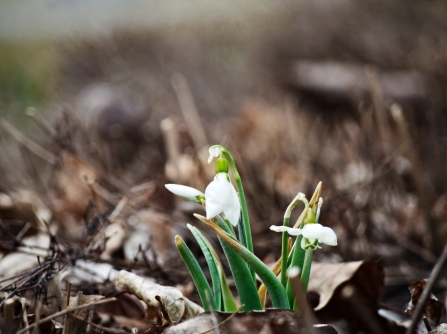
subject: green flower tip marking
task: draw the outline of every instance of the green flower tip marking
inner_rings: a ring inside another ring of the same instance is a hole
[[[205,194],[204,194],[200,191],[194,188],[182,185],[174,184],[165,184],[165,187],[171,192],[176,195],[186,199],[194,202],[201,203],[201,200],[205,199]]]

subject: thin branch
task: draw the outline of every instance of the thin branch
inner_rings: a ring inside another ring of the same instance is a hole
[[[420,320],[425,309],[426,304],[430,296],[432,291],[440,277],[442,273],[442,269],[443,269],[447,260],[447,244],[446,244],[441,255],[429,277],[427,285],[422,294],[420,298],[413,314],[411,324],[409,328],[407,329],[406,334],[413,334]]]
[[[69,314],[69,316],[70,316],[77,319],[78,320],[86,323],[89,325],[105,332],[113,333],[118,334],[128,334],[129,332],[123,330],[119,330],[113,329],[98,325],[91,321],[84,319],[81,317],[74,314]]]
[[[25,136],[17,129],[11,124],[7,121],[1,117],[0,122],[0,126],[19,142],[21,144],[29,150],[44,160],[53,165],[58,161],[56,156]]]
[[[82,305],[68,309],[55,313],[52,315],[40,320],[38,323],[36,320],[36,322],[21,330],[16,333],[17,334],[21,334],[30,329],[50,320],[69,313],[85,308],[92,306],[98,305],[114,301],[118,300],[117,299],[113,297],[114,298],[109,298]]]

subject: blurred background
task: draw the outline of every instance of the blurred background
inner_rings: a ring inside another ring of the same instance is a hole
[[[326,247],[315,253],[316,260],[334,262],[374,259],[385,264],[387,285],[403,285],[427,276],[447,239],[447,97],[447,4],[442,1],[235,1],[121,1],[5,0],[0,3],[0,129],[2,213],[3,229],[16,237],[27,223],[32,223],[24,235],[32,236],[38,229],[36,221],[46,220],[61,237],[78,242],[77,250],[112,220],[100,218],[106,216],[119,220],[126,240],[139,244],[132,231],[150,230],[154,236],[167,236],[162,241],[154,239],[151,247],[161,264],[179,260],[173,242],[174,234],[188,235],[184,222],[194,222],[191,213],[202,210],[172,197],[164,188],[164,182],[186,184],[203,190],[212,177],[213,167],[205,163],[209,144],[221,144],[231,150],[239,167],[248,199],[256,254],[267,262],[279,257],[281,236],[272,234],[267,227],[281,223],[284,210],[297,192],[303,192],[310,198],[319,180],[323,182],[321,223],[334,229],[339,239],[338,247]],[[101,256],[123,261],[135,258],[124,241]],[[14,245],[3,232],[3,254],[13,251]]]

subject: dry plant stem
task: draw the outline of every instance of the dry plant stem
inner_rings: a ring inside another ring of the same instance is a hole
[[[440,277],[443,269],[447,261],[447,244],[446,244],[440,257],[429,277],[427,285],[424,290],[420,298],[413,314],[411,324],[409,328],[407,329],[406,334],[413,334],[420,320],[425,309],[425,306],[430,296],[432,291]]]
[[[304,322],[306,333],[311,334],[315,334],[315,330],[312,325],[316,323],[316,320],[308,303],[306,298],[306,294],[302,287],[300,280],[300,277],[298,273],[294,273],[289,276],[289,281],[293,291],[297,304],[300,306],[299,311],[301,312]]]
[[[4,315],[3,315],[6,325],[4,331],[5,334],[14,334],[14,313],[15,305],[14,307],[15,302],[14,299],[10,298],[5,301],[4,306]]]
[[[68,282],[67,293],[66,298],[65,307],[68,308],[70,300],[71,290],[71,282]],[[64,318],[64,325],[63,329],[62,334],[68,334],[70,329],[68,325],[67,327],[68,320],[67,322],[68,316],[68,314],[66,314]]]
[[[56,131],[48,121],[37,112],[35,108],[29,107],[26,111],[26,115],[33,119],[33,120],[46,134],[52,138],[55,138],[56,134]]]
[[[77,319],[78,320],[84,322],[93,327],[105,332],[117,334],[127,334],[130,332],[122,330],[117,330],[110,328],[104,327],[94,323],[91,321],[85,319],[74,314],[69,314],[69,316],[70,316]]]
[[[208,146],[208,142],[205,131],[200,119],[193,97],[186,79],[183,74],[177,73],[171,77],[171,83],[174,89],[181,108],[182,113],[186,122],[190,134],[193,140],[196,150],[200,150],[202,147]]]
[[[24,327],[28,327],[29,325],[27,312],[26,307],[26,300],[25,298],[21,298],[22,311],[22,315]],[[26,331],[25,334],[29,334],[29,331]]]
[[[176,129],[175,122],[171,117],[162,120],[160,124],[165,143],[166,151],[167,151],[168,161],[174,162],[178,160],[180,154],[179,149],[179,144],[178,133]]]
[[[21,144],[35,154],[44,160],[52,164],[56,164],[57,160],[56,156],[54,155],[23,135],[23,134],[7,121],[3,117],[0,121],[0,126],[19,142]]]
[[[435,254],[439,254],[441,250],[441,246],[439,242],[439,238],[437,236],[437,230],[435,222],[432,216],[429,201],[429,192],[423,178],[424,172],[420,162],[421,160],[416,150],[417,145],[414,141],[412,136],[402,108],[399,104],[395,103],[391,106],[391,113],[399,128],[399,131],[403,141],[404,149],[408,154],[412,166],[411,170],[417,191],[419,200],[421,204],[421,208],[423,211],[426,223],[426,233],[429,238],[428,243],[431,247],[431,252]]]
[[[38,321],[37,320],[37,312],[36,315],[36,322],[17,332],[16,334],[20,334],[24,333],[30,329],[32,328],[36,328],[41,324],[50,320],[69,313],[85,308],[92,306],[98,305],[109,302],[116,301],[116,298],[107,298],[109,299],[105,299],[86,304],[68,309],[55,313],[52,315]]]
[[[432,329],[429,322],[428,321],[427,317],[425,315],[422,319],[426,328],[429,333],[430,331],[431,333]]]
[[[108,219],[110,222],[117,218],[118,216],[127,204],[129,200],[130,199],[126,196],[123,196],[113,211],[108,218]]]
[[[213,330],[217,330],[218,332],[218,328],[216,328],[221,326],[230,320],[238,313],[239,313],[244,306],[245,305],[241,305],[237,310],[226,319],[222,321],[222,322],[217,325],[219,326],[215,326],[205,331],[198,333],[201,334],[206,334],[212,331]]]
[[[0,309],[4,302],[10,298],[12,298],[20,289],[22,287],[28,282],[36,275],[42,271],[46,270],[50,262],[49,262],[45,264],[39,269],[39,270],[34,273],[24,281],[15,289],[6,297],[4,301],[0,303]],[[9,286],[13,284],[19,280],[17,280],[14,282],[7,285]],[[52,260],[51,262],[53,262]],[[4,286],[3,288],[5,288]]]
[[[39,298],[37,301],[37,304],[35,316],[35,323],[32,325],[35,325],[33,330],[33,334],[38,334],[39,332],[39,326],[37,326],[41,323],[40,320],[41,313],[42,307],[42,302]]]
[[[374,118],[376,129],[379,135],[380,140],[382,147],[382,152],[385,157],[389,151],[388,144],[390,142],[388,133],[389,128],[385,113],[384,100],[383,90],[380,82],[377,69],[370,66],[365,67],[365,75],[370,89],[375,113],[374,114]]]

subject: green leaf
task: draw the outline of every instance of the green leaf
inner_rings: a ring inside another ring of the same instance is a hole
[[[213,304],[217,310],[221,311],[225,311],[222,304],[222,298],[221,279],[219,271],[214,257],[211,252],[212,247],[206,238],[198,229],[188,223],[187,226],[190,230],[198,243],[204,255],[210,271],[213,287],[213,291],[214,295],[213,300]]]
[[[230,247],[241,257],[238,257],[251,267],[261,279],[266,286],[272,301],[273,307],[278,308],[290,308],[287,298],[286,292],[280,281],[264,263],[246,248],[242,245],[224,229],[225,224],[219,224],[219,220],[217,220],[217,224],[210,220],[208,220],[204,217],[196,214],[194,216],[201,220],[206,224],[222,239],[222,245],[225,246]],[[237,279],[243,279],[243,283],[255,283],[250,279],[246,278],[251,276],[245,276],[245,280],[242,276]],[[256,292],[256,300],[260,303],[259,297]],[[235,277],[235,282],[237,285],[236,277]],[[243,303],[241,296],[241,302]],[[239,288],[238,291],[240,293]]]
[[[213,298],[212,292],[204,274],[197,261],[186,244],[181,237],[177,235],[175,238],[176,245],[181,256],[186,265],[195,284],[202,302],[205,311],[209,311],[213,307],[215,310],[215,305],[210,305],[211,298]]]
[[[302,249],[301,245],[302,235],[299,235],[296,240],[293,247],[292,252],[293,252],[290,263],[288,263],[288,268],[295,267],[299,268],[300,274],[302,273],[305,254],[305,250]],[[287,294],[288,301],[291,309],[293,308],[295,296],[292,289],[290,282],[288,282],[286,290]]]
[[[247,264],[230,245],[220,238],[219,240],[223,249],[231,270],[233,277],[241,302],[244,306],[242,311],[262,310],[263,308],[258,295],[255,283],[251,277],[251,273]],[[228,233],[229,237],[235,240],[224,220],[218,216],[216,221],[221,229]],[[205,218],[201,216],[195,215],[198,219]]]

